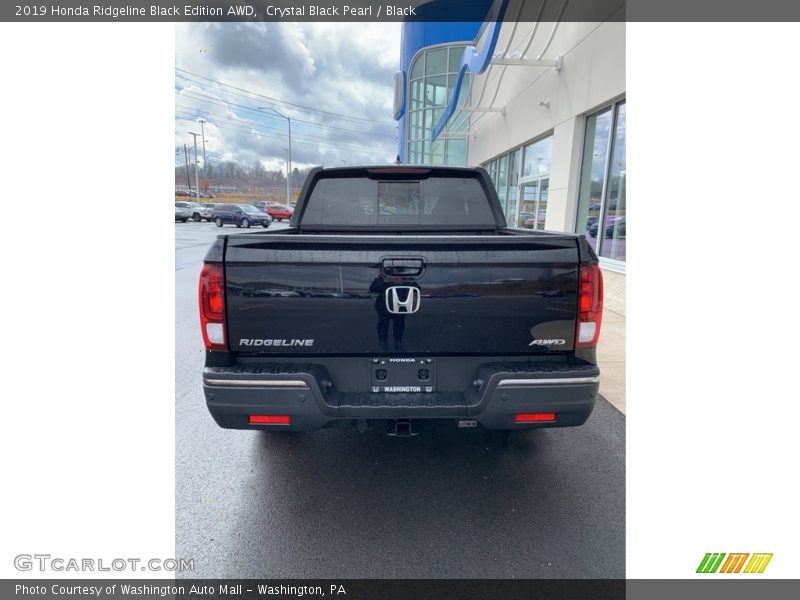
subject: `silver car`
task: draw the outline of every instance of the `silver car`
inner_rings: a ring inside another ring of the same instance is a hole
[[[199,222],[203,220],[211,221],[211,212],[213,208],[213,205],[203,204],[196,202],[178,202],[177,204],[181,205],[185,204],[190,213],[190,218],[196,222]]]
[[[187,222],[192,215],[188,203],[182,202],[175,202],[175,221]]]
[[[212,221],[212,212],[215,206],[215,203],[200,203],[200,218],[210,222]]]

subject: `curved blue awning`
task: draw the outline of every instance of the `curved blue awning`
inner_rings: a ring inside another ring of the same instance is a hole
[[[480,50],[474,45],[466,47],[457,73],[457,77],[451,97],[432,133],[432,140],[436,140],[457,110],[463,81],[467,71],[475,75],[481,75],[489,66],[496,47],[503,19],[509,0],[498,0],[490,12],[487,20],[476,37],[476,44],[483,36],[485,40]]]

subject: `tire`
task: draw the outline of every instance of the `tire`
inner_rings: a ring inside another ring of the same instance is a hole
[[[250,223],[248,219],[247,218],[243,218],[241,221],[241,227],[246,228],[250,228]]]
[[[223,225],[222,219],[218,217],[214,219],[214,221],[216,226],[221,228]]]
[[[268,228],[270,226],[270,222],[268,221],[263,221],[262,223],[262,227],[264,228]]]
[[[182,223],[186,223],[188,220],[188,218],[183,218],[180,220]]]
[[[193,221],[196,222],[200,222],[202,219],[201,215],[198,213],[194,213],[192,216]]]

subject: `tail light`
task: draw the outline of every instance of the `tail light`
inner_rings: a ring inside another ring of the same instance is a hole
[[[556,418],[556,413],[520,413],[515,415],[515,423],[526,423],[549,422],[555,422]]]
[[[202,269],[199,281],[199,306],[202,336],[207,349],[216,350],[226,350],[224,314],[224,278],[221,264],[205,264]]]
[[[291,424],[291,419],[289,415],[249,415],[249,424],[254,424],[288,425]]]
[[[578,300],[578,318],[575,348],[591,348],[596,346],[599,338],[602,317],[603,301],[603,286],[602,273],[597,263],[580,267],[579,291]]]

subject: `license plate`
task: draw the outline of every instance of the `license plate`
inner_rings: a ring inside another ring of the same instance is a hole
[[[373,393],[430,393],[435,391],[435,361],[431,359],[404,358],[390,358],[372,359],[370,365],[370,388]]]

